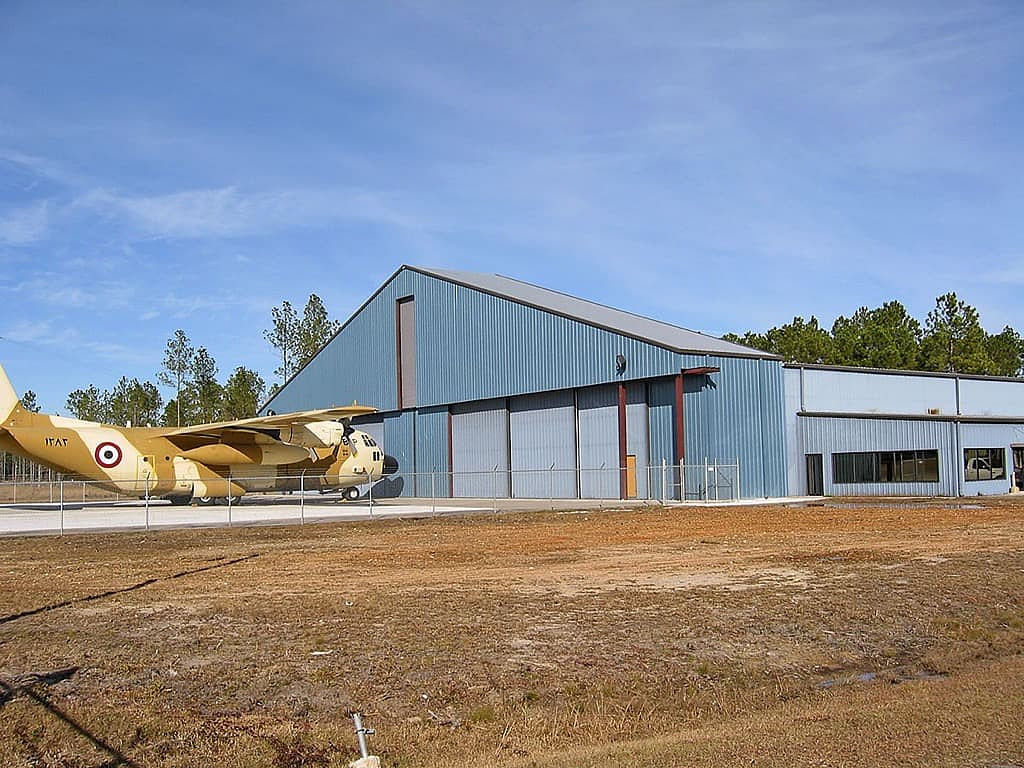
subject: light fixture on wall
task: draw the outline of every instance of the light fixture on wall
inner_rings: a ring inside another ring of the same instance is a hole
[[[615,359],[616,374],[622,374],[626,371],[627,363],[627,359],[623,354],[619,353]]]

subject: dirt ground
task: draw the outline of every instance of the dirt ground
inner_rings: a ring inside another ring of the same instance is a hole
[[[342,766],[357,756],[348,710],[357,707],[377,731],[370,744],[386,766],[808,766],[1024,766],[1024,501],[1010,498],[961,504],[815,506],[523,513],[429,520],[10,539],[0,540],[0,766]]]

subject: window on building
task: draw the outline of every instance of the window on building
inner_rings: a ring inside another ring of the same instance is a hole
[[[917,450],[915,451],[896,451],[841,453],[833,454],[833,482],[838,484],[865,483],[939,482],[938,463],[938,450]]]
[[[1005,479],[1006,475],[1005,464],[1005,450],[1001,448],[973,448],[964,450],[965,481],[975,481]]]

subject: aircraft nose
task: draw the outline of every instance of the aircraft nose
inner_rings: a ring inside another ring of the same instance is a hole
[[[384,475],[388,475],[397,473],[399,466],[397,459],[389,455],[384,455],[382,472]]]

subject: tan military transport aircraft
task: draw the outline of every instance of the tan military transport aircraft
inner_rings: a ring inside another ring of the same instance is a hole
[[[344,490],[345,499],[354,500],[360,495],[358,486],[376,481],[398,470],[397,461],[383,452],[370,435],[351,427],[350,418],[376,411],[371,407],[356,405],[176,428],[121,427],[57,416],[32,413],[25,410],[0,365],[0,449],[34,461],[58,471],[93,480],[105,488],[130,495],[168,498],[174,504],[188,504],[193,498],[205,503],[254,491],[311,489]]]

